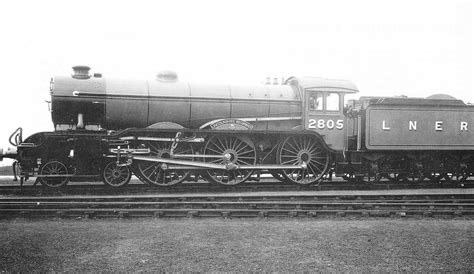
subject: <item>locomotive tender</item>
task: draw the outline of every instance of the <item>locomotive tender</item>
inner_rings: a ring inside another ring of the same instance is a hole
[[[0,159],[7,157],[15,159],[14,168],[22,181],[36,175],[38,181],[50,187],[62,187],[71,179],[84,178],[90,180],[100,179],[107,185],[118,187],[128,183],[133,172],[144,184],[171,186],[189,180],[203,178],[222,185],[234,185],[266,173],[280,180],[305,185],[338,176],[357,181],[378,181],[383,178],[395,181],[450,180],[463,181],[474,172],[474,107],[454,99],[435,99],[362,97],[358,100],[344,100],[346,95],[358,92],[356,86],[348,81],[308,77],[300,78],[291,77],[280,85],[242,86],[234,85],[202,85],[178,81],[177,75],[172,72],[161,72],[155,80],[145,81],[102,78],[101,74],[90,75],[88,66],[75,66],[73,76],[57,76],[51,79],[51,112],[55,131],[37,133],[23,140],[21,127],[9,137],[16,150],[0,150]]]

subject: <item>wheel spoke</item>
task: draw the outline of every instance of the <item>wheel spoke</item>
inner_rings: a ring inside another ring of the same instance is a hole
[[[238,151],[238,149],[243,142],[242,142],[238,139],[236,137],[231,147],[232,150],[237,151]]]
[[[254,150],[247,150],[249,151],[241,152],[237,152],[237,153],[242,155],[243,154],[253,153],[256,151]]]
[[[308,166],[311,166],[315,168],[320,173],[323,171],[324,165],[319,165],[319,166],[312,163],[309,163]],[[320,168],[321,167],[323,168]]]
[[[103,182],[109,186],[118,187],[128,184],[131,178],[131,172],[128,166],[117,166],[115,162],[110,162],[104,167],[103,176]]]
[[[233,150],[238,154],[242,153],[242,150],[249,148],[252,150],[252,147],[251,147],[247,144],[243,142],[242,141],[243,146],[242,147],[237,150]],[[238,146],[240,147],[240,145]]]
[[[47,176],[50,175],[66,175],[68,174],[66,166],[61,162],[55,160],[51,160],[41,166],[39,171],[38,174]],[[41,183],[49,187],[60,187],[65,185],[68,183],[69,179],[68,177],[41,177],[40,180]]]
[[[294,158],[288,161],[282,162],[281,164],[283,165],[293,163],[297,164],[298,163],[298,159],[294,159]]]
[[[216,159],[214,160],[209,160],[208,164],[209,163],[223,163],[223,160],[221,159]]]
[[[308,169],[310,169],[313,175],[314,174],[315,175],[319,173],[316,173],[313,169],[311,163],[309,166],[308,164]],[[318,171],[321,172],[321,170]]]
[[[147,171],[157,165],[155,164],[150,164],[146,169],[142,170],[142,173],[146,173],[146,171]]]
[[[287,143],[289,147],[293,149],[294,154],[299,154],[297,153],[301,150],[297,148],[296,148],[289,142]],[[284,149],[288,151],[290,150]]]
[[[294,165],[300,163],[306,163],[306,169],[284,169],[282,175],[288,180],[294,183],[301,184],[308,184],[317,182],[322,179],[329,165],[329,158],[327,152],[322,148],[317,139],[309,136],[292,136],[286,138],[282,143],[279,149],[278,155],[280,164],[284,165],[289,164]]]
[[[234,150],[238,152],[242,150],[240,149],[246,148],[244,147],[248,146],[245,142],[241,141],[240,141],[237,147],[236,146]]]
[[[224,150],[228,147],[226,146],[222,143],[222,142],[220,138],[217,138],[217,140],[221,146],[222,147],[222,151],[226,151]]]
[[[217,151],[211,148],[207,148],[213,152],[218,153],[216,154],[220,155],[224,152],[222,151]]]
[[[131,165],[135,174],[143,183],[160,186],[169,186],[178,184],[187,179],[192,172],[188,170],[184,171],[172,170],[162,170],[162,163],[157,163],[145,161],[136,161]],[[173,142],[154,141],[150,141],[137,145],[140,147],[149,147],[151,151],[150,155],[162,158],[173,158],[171,154],[172,146]],[[177,146],[173,151],[173,155],[188,154],[192,155],[194,152],[191,143],[185,142],[179,142]],[[179,158],[180,159],[192,160],[195,158],[191,157]],[[162,137],[172,138],[172,134],[166,135],[161,136]]]
[[[283,147],[282,150],[286,151],[290,153],[292,154],[290,155],[296,155],[299,153],[291,150],[286,149],[288,148]],[[291,157],[293,156],[288,156]]]
[[[325,164],[324,162],[317,161],[312,159],[311,163],[312,162],[314,162],[322,166],[326,165]],[[325,157],[324,159],[326,159]]]
[[[229,136],[216,135],[211,136],[204,148],[204,155],[214,155],[216,152],[214,148],[217,144],[219,145],[220,155],[227,154],[232,156],[230,158],[222,159],[203,158],[208,163],[231,164],[244,166],[247,165],[252,165],[256,163],[256,151],[253,145],[239,137],[235,136]],[[254,171],[250,170],[239,170],[230,171],[224,170],[208,170],[206,171],[212,181],[224,185],[236,185],[248,179]]]
[[[249,165],[252,163],[250,162],[246,162],[242,160],[238,159],[237,158],[237,163],[239,163],[243,165]]]

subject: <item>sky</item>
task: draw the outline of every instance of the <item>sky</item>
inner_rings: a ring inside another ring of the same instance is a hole
[[[468,0],[440,1],[410,1],[398,0],[376,1],[363,0],[309,1],[231,1],[204,0],[194,1],[67,1],[26,1],[2,1],[0,5],[0,77],[2,85],[0,115],[0,147],[8,147],[8,136],[19,126],[23,127],[25,136],[41,131],[52,131],[53,127],[45,100],[49,100],[49,79],[55,75],[71,75],[73,65],[87,65],[105,77],[139,79],[153,79],[160,70],[175,70],[182,81],[206,83],[260,84],[268,77],[312,76],[351,80],[358,86],[361,96],[387,96],[402,95],[420,97],[444,93],[474,104],[473,79],[473,2]]]

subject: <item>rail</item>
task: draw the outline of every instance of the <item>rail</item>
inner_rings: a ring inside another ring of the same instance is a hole
[[[287,193],[245,194],[165,195],[128,195],[81,197],[72,196],[32,197],[7,197],[0,199],[0,217],[36,217],[93,218],[154,217],[189,218],[198,217],[249,218],[253,217],[268,218],[289,218],[300,217],[304,218],[325,217],[342,217],[346,216],[361,217],[465,217],[469,218],[474,216],[474,193],[464,194],[459,193],[455,194],[391,194],[374,192],[373,194],[358,194],[350,195],[346,193],[327,195],[308,193],[301,194]]]

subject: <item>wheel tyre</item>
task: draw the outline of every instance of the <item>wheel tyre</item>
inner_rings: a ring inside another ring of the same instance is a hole
[[[224,135],[215,135],[210,137],[204,148],[204,155],[231,155],[231,158],[226,160],[218,158],[205,161],[209,163],[222,164],[231,164],[243,166],[256,164],[257,160],[257,155],[255,147],[253,143],[249,138]],[[239,184],[247,180],[252,174],[254,170],[246,170],[238,169],[234,170],[210,169],[206,171],[211,183],[218,184],[227,186],[231,186]]]
[[[68,170],[64,163],[60,161],[56,160],[50,160],[41,166],[38,173],[40,175],[68,175]],[[39,182],[43,185],[52,188],[58,188],[66,185],[69,181],[69,177],[49,177],[51,178],[45,177],[39,177]]]
[[[279,164],[288,165],[301,165],[306,162],[307,168],[305,169],[283,169],[282,175],[290,182],[300,185],[306,185],[319,183],[327,172],[329,168],[330,156],[329,152],[324,148],[318,139],[308,135],[298,136],[299,135],[287,137],[282,143],[278,151],[277,159],[278,157]]]
[[[130,181],[132,173],[129,167],[127,166],[117,166],[116,161],[111,161],[113,162],[108,162],[103,169],[102,174],[102,180],[104,184],[115,188],[120,187],[127,185]]]
[[[162,187],[170,187],[181,183],[187,179],[190,175],[192,171],[186,170],[187,171],[179,170],[167,170],[162,168],[163,163],[155,162],[135,161],[132,165],[133,171],[137,178],[145,184]],[[171,143],[161,142],[145,142],[140,145],[151,149],[151,155],[159,157],[168,158],[171,148]],[[193,147],[188,143],[184,143],[175,149],[175,154],[193,154]],[[186,159],[191,161],[192,159]]]

